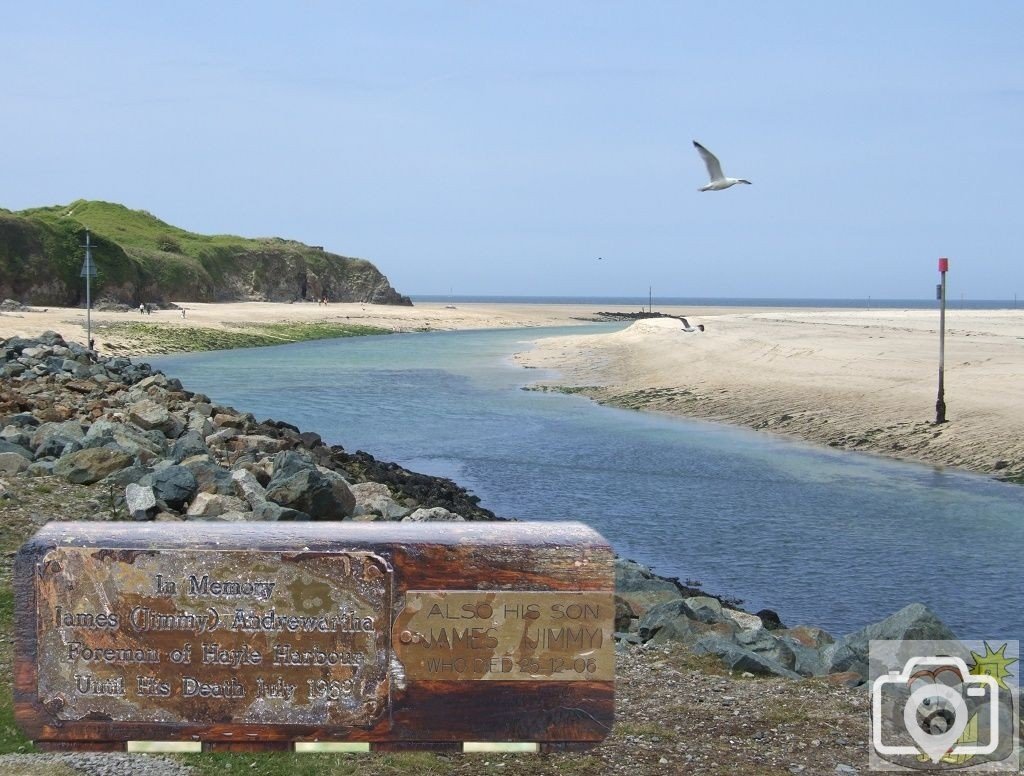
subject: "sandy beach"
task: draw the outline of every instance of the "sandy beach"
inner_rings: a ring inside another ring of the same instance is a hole
[[[704,332],[685,333],[675,320],[642,321],[614,334],[544,339],[516,358],[521,365],[557,369],[561,376],[547,385],[569,387],[608,404],[732,423],[834,446],[1019,479],[1024,473],[1024,311],[947,310],[945,390],[948,423],[934,426],[938,363],[938,315],[931,310],[782,310],[689,311],[688,322],[707,326]]]
[[[265,302],[207,303],[179,302],[179,306],[185,310],[185,317],[178,309],[156,310],[146,316],[135,310],[127,312],[91,311],[93,335],[100,353],[117,352],[132,355],[161,352],[160,347],[149,344],[142,345],[128,333],[116,330],[127,324],[153,325],[176,329],[195,328],[236,331],[271,323],[329,323],[378,327],[395,332],[530,327],[585,323],[576,317],[592,316],[596,309],[591,306],[562,305],[434,304],[424,303],[411,307],[350,303],[279,303]],[[0,337],[35,336],[46,330],[58,331],[66,338],[86,342],[86,313],[82,308],[34,307],[25,311],[0,313]]]
[[[620,406],[731,423],[829,445],[1013,478],[1024,475],[1024,311],[949,310],[947,314],[946,361],[947,424],[934,426],[938,353],[937,314],[932,310],[838,310],[663,307],[662,312],[686,316],[692,325],[705,324],[706,331],[686,333],[675,319],[640,321],[617,333],[546,338],[515,358],[524,366],[556,369],[560,376],[541,387],[578,389],[595,400]],[[636,312],[634,308],[597,307],[592,305],[430,304],[402,307],[361,304],[252,303],[184,304],[185,317],[177,310],[92,313],[93,332],[101,352],[137,355],[160,352],[159,344],[141,343],[124,330],[127,323],[161,327],[241,331],[270,323],[365,325],[395,331],[478,329],[584,324],[600,310]],[[53,329],[70,339],[85,341],[85,311],[71,308],[36,309],[0,314],[0,337],[31,336]]]

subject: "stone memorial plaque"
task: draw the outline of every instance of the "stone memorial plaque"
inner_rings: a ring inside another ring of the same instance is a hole
[[[614,677],[614,598],[612,592],[480,591],[407,591],[404,609],[398,614],[392,641],[408,680],[589,681],[611,681]]]
[[[389,709],[390,626],[392,619],[392,569],[378,554],[361,551],[304,552],[173,549],[121,549],[69,546],[49,550],[37,564],[38,699],[55,720],[109,720],[162,723],[276,723],[339,726],[371,726]]]
[[[450,523],[273,522],[244,524],[190,521],[183,523],[50,522],[22,546],[15,560],[14,714],[19,725],[41,750],[123,750],[131,740],[200,741],[204,751],[285,751],[301,741],[367,741],[375,752],[414,748],[460,752],[463,741],[536,741],[545,752],[589,747],[606,738],[614,721],[614,552],[600,536],[580,523]]]

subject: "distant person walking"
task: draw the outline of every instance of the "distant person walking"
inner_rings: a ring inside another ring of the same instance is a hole
[[[181,317],[184,319],[186,316],[186,310],[187,309],[183,308],[181,310]]]

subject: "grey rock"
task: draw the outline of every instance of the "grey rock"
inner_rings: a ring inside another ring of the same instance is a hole
[[[152,473],[152,468],[145,466],[136,464],[124,468],[109,475],[101,481],[101,485],[119,490],[124,489],[130,484],[142,484],[146,477]],[[144,484],[151,484],[149,481]]]
[[[133,460],[131,456],[125,452],[106,448],[94,448],[75,451],[61,457],[54,466],[54,474],[62,477],[75,484],[91,484],[99,481],[114,472],[131,465]]]
[[[266,502],[266,490],[258,481],[256,477],[251,471],[244,469],[235,469],[231,474],[235,494],[245,500],[254,510],[258,505]]]
[[[144,430],[159,430],[169,438],[175,438],[180,435],[185,426],[184,421],[174,415],[163,405],[150,399],[143,399],[131,405],[129,409],[129,420]]]
[[[410,508],[401,505],[394,501],[388,486],[382,483],[360,483],[349,486],[355,498],[354,517],[379,516],[386,520],[395,520],[403,518],[411,512]]]
[[[25,471],[29,468],[31,462],[30,458],[15,452],[0,452],[0,474],[5,475],[10,475],[19,473]]]
[[[680,590],[673,582],[656,576],[647,566],[622,558],[615,558],[615,592],[626,601],[637,615],[642,615],[655,605],[667,601],[683,599]]]
[[[770,659],[790,670],[795,670],[796,662],[796,654],[790,645],[763,629],[742,631],[736,634],[735,641],[741,647],[749,651]]]
[[[165,503],[173,509],[180,510],[195,497],[198,487],[196,476],[187,468],[180,465],[172,465],[160,470],[154,471],[151,477],[153,488],[157,498]]]
[[[192,472],[196,479],[197,491],[221,495],[235,495],[235,491],[231,476],[231,472],[213,461],[209,455],[198,455],[183,460],[180,464]]]
[[[41,423],[33,414],[26,412],[21,412],[6,417],[3,420],[4,425],[12,425],[23,428],[37,428]]]
[[[705,623],[711,624],[723,621],[724,616],[721,604],[718,600],[707,596],[695,596],[685,599],[686,603],[694,613],[693,618]]]
[[[284,507],[272,502],[266,501],[254,505],[251,514],[251,519],[263,521],[308,521],[312,519],[309,515],[299,510]]]
[[[234,512],[240,513],[248,511],[246,503],[241,499],[232,495],[224,495],[202,492],[198,492],[185,513],[191,517],[215,517]]]
[[[159,431],[145,431],[135,425],[106,420],[98,420],[92,424],[85,436],[83,447],[115,446],[144,461],[148,461],[166,454],[166,440]]]
[[[42,460],[40,461],[36,461],[30,464],[26,471],[28,475],[33,477],[42,476],[48,476],[52,475],[55,461],[49,460]]]
[[[16,454],[30,461],[34,458],[32,452],[21,445],[1,439],[0,440],[0,453],[9,453]]]
[[[85,436],[85,432],[80,422],[75,420],[60,422],[49,422],[41,424],[32,434],[32,447],[37,458],[52,454],[48,452],[40,452],[41,449],[62,451],[68,442],[81,442]]]
[[[868,675],[869,641],[874,640],[956,640],[956,635],[923,603],[915,603],[907,606],[881,621],[869,625],[824,648],[822,654],[828,673],[855,671],[866,679]]]
[[[142,486],[135,483],[129,483],[125,489],[125,502],[127,511],[134,521],[152,520],[157,510],[157,501],[152,487]]]
[[[788,678],[801,679],[800,675],[768,657],[755,653],[717,635],[707,635],[696,640],[691,648],[695,655],[712,654],[718,656],[726,666],[735,671],[746,671],[759,675],[774,675]]]
[[[204,436],[195,430],[187,430],[175,440],[171,453],[171,457],[175,462],[180,463],[185,459],[197,455],[208,455],[210,451],[205,442]]]
[[[662,602],[648,609],[639,620],[638,633],[639,637],[645,641],[651,638],[670,622],[680,617],[690,620],[696,620],[695,613],[685,601],[681,599]]]
[[[273,477],[277,477],[286,478],[300,471],[316,468],[316,464],[308,454],[298,451],[284,451],[277,454],[274,459]]]
[[[432,508],[421,508],[416,510],[402,519],[403,522],[464,521],[464,517],[441,507],[436,507]]]
[[[355,498],[343,478],[332,473],[321,473],[310,460],[294,451],[287,451],[278,454],[275,459],[274,473],[266,489],[266,499],[282,506],[306,513],[316,520],[340,520],[351,515],[355,505]]]

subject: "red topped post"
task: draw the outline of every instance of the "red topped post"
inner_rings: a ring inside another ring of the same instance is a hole
[[[946,274],[948,270],[949,262],[948,258],[943,257],[938,259],[938,267],[941,278],[941,282],[937,289],[940,306],[940,329],[939,333],[940,339],[939,367],[938,380],[938,395],[936,405],[936,424],[946,423],[946,407],[944,399],[944,343],[946,287]]]

